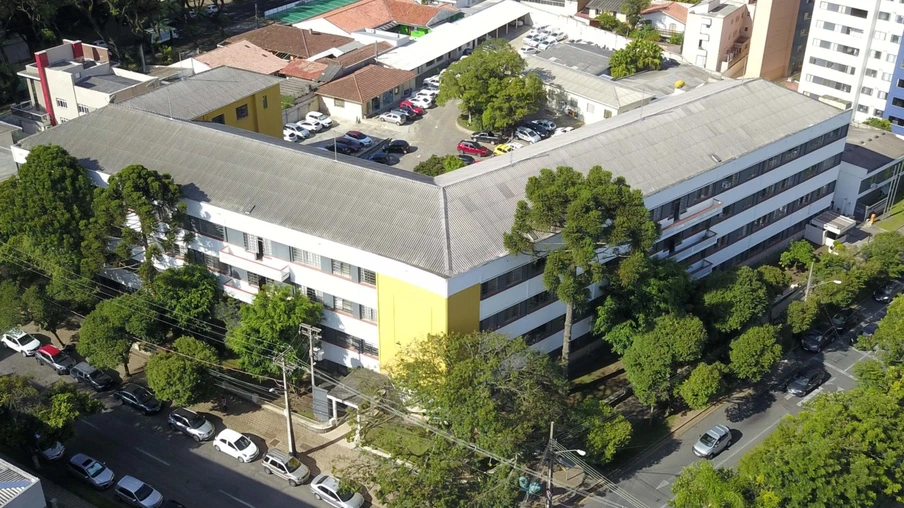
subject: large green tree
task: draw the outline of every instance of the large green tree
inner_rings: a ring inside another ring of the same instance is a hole
[[[64,302],[58,301],[48,294],[44,285],[34,284],[22,293],[22,303],[28,320],[34,322],[43,329],[52,333],[62,347],[63,344],[57,332],[66,322],[69,316],[69,311]],[[0,285],[0,291],[2,291],[2,285]]]
[[[241,318],[239,324],[228,330],[226,341],[228,347],[236,353],[243,369],[254,374],[263,376],[279,374],[279,368],[274,364],[273,357],[287,350],[286,360],[291,363],[298,361],[300,352],[302,358],[307,355],[308,343],[302,343],[299,334],[300,323],[317,324],[321,319],[323,307],[320,303],[312,302],[305,296],[299,294],[293,295],[291,289],[287,286],[266,285],[256,296],[252,303],[241,308]]]
[[[146,295],[139,293],[121,296],[100,302],[94,310],[86,316],[79,333],[79,339],[77,343],[77,351],[88,359],[95,367],[112,369],[122,366],[127,377],[131,375],[128,366],[131,347],[138,339],[159,344],[164,338],[160,320],[156,311],[150,306]]]
[[[730,366],[733,373],[740,378],[752,381],[759,381],[781,359],[782,349],[778,341],[778,327],[771,325],[763,325],[749,329],[731,342],[729,356],[731,361]]]
[[[898,297],[887,308],[886,315],[879,321],[877,330],[872,337],[861,336],[858,341],[858,348],[864,350],[878,349],[877,356],[890,365],[897,365],[904,362],[904,298]]]
[[[632,28],[636,27],[640,20],[640,13],[650,5],[650,0],[624,0],[621,4],[619,11],[626,16],[627,22]]]
[[[781,254],[779,264],[786,268],[791,268],[799,270],[807,269],[815,259],[814,251],[814,247],[812,243],[806,240],[800,240],[791,242],[788,249]]]
[[[219,364],[217,352],[209,345],[195,338],[186,336],[176,339],[173,344],[175,352],[166,352],[155,354],[149,359],[145,369],[148,385],[159,399],[170,401],[178,405],[188,405],[204,399],[211,394],[212,383],[209,374],[209,369]]]
[[[711,364],[701,363],[693,370],[686,380],[681,383],[678,389],[678,393],[691,409],[702,409],[707,407],[715,396],[719,394],[723,387],[723,377],[728,371],[725,365],[719,362],[716,362]]]
[[[14,281],[10,280],[6,280],[0,283],[0,330],[8,330],[23,324],[23,303],[18,284]]]
[[[524,75],[526,63],[507,41],[494,39],[485,42],[470,56],[452,64],[440,79],[440,92],[436,100],[440,106],[452,100],[461,100],[459,107],[472,126],[482,128],[503,128],[513,125],[526,115],[537,111],[547,96],[536,75]]]
[[[582,429],[585,441],[585,449],[593,461],[597,463],[608,463],[615,457],[616,452],[630,442],[632,433],[632,424],[625,417],[614,408],[605,402],[590,398],[585,398],[577,407],[579,422],[583,423]]]
[[[669,506],[676,508],[746,508],[754,505],[750,501],[750,486],[746,484],[742,477],[730,469],[714,467],[711,462],[703,460],[695,462],[682,470],[672,487],[674,498],[669,501]]]
[[[546,289],[566,305],[565,322],[561,359],[567,373],[574,308],[588,302],[590,283],[602,282],[611,270],[604,264],[614,258],[645,255],[658,236],[658,225],[650,220],[641,192],[630,187],[623,177],[616,177],[596,165],[585,175],[569,167],[560,167],[555,170],[543,169],[538,176],[529,177],[526,187],[525,199],[518,202],[511,230],[502,237],[505,248],[512,254],[528,254],[534,257],[547,256],[543,279]]]
[[[718,331],[728,333],[738,331],[755,320],[762,318],[771,305],[770,288],[763,279],[760,272],[747,266],[743,266],[734,270],[715,273],[708,277],[704,284],[703,303],[704,309],[709,316],[713,327]]]
[[[211,332],[210,322],[215,318],[216,306],[221,297],[221,289],[215,276],[204,265],[188,264],[181,267],[167,269],[157,275],[143,290],[156,305],[166,309],[166,319],[176,327],[189,333],[204,334]]]
[[[657,70],[661,67],[662,61],[662,50],[657,42],[639,39],[631,41],[626,47],[618,50],[613,53],[610,58],[610,74],[612,78],[623,78],[644,70]]]

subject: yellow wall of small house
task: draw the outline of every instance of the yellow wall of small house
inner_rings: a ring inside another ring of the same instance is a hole
[[[198,121],[211,121],[219,115],[223,115],[225,125],[239,128],[275,137],[282,138],[282,125],[281,98],[278,84],[232,103],[194,119]],[[237,118],[236,109],[243,105],[248,105],[248,115],[241,119]],[[263,106],[266,100],[266,107]]]

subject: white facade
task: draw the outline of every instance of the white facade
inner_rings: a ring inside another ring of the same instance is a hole
[[[810,36],[801,74],[799,91],[807,95],[833,97],[849,103],[854,112],[854,121],[861,122],[871,117],[882,117],[886,106],[886,98],[893,81],[901,38],[904,32],[904,3],[878,0],[833,0],[816,2],[810,29]]]
[[[738,67],[742,70],[748,52],[752,25],[752,19],[746,3],[741,0],[706,0],[688,9],[688,14],[682,51],[682,57],[693,64],[708,70],[732,75]]]
[[[7,508],[46,508],[45,497],[41,486],[40,479],[0,458],[0,506]]]
[[[642,20],[647,20],[651,23],[652,27],[661,32],[684,33],[686,28],[685,23],[661,11],[641,15]]]

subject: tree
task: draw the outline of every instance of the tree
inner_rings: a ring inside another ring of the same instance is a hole
[[[177,239],[181,236],[183,224],[186,218],[186,205],[181,202],[182,191],[169,174],[162,174],[139,165],[131,165],[110,176],[107,187],[95,189],[94,209],[95,213],[94,225],[108,235],[121,240],[113,251],[123,261],[131,259],[137,247],[144,249],[144,261],[140,272],[145,282],[151,282],[155,271],[152,263],[164,253],[172,253]]]
[[[22,324],[24,320],[22,312],[23,304],[18,284],[10,280],[6,280],[0,283],[0,330],[8,330]]]
[[[888,119],[884,119],[875,117],[871,117],[864,121],[863,124],[872,127],[880,129],[886,131],[891,131],[891,123]]]
[[[522,76],[508,77],[500,81],[492,83],[490,87],[491,98],[486,104],[481,116],[481,126],[486,129],[509,129],[526,116],[537,112],[546,99],[546,90],[542,81],[536,73],[530,72]]]
[[[583,423],[586,442],[586,450],[594,462],[601,463],[611,462],[618,450],[631,441],[632,425],[624,416],[607,403],[591,398],[585,398],[577,407],[579,421]]]
[[[819,312],[818,304],[815,298],[804,301],[802,300],[795,300],[788,306],[787,313],[787,323],[793,333],[798,334],[808,331],[816,320]]]
[[[882,275],[888,277],[897,278],[904,273],[904,237],[896,231],[877,234],[872,237],[871,241],[863,247],[860,253],[865,262],[875,262],[881,267]]]
[[[620,12],[626,16],[627,22],[632,28],[636,27],[640,20],[640,13],[650,6],[650,0],[625,0],[620,7]]]
[[[131,376],[128,366],[130,351],[133,343],[138,340],[146,340],[153,343],[162,343],[163,337],[156,311],[148,307],[148,301],[142,293],[121,296],[100,302],[94,310],[86,316],[79,333],[77,351],[90,360],[95,367],[113,369],[122,366],[127,377]]]
[[[712,364],[701,363],[692,371],[690,375],[679,387],[679,394],[691,409],[702,409],[708,406],[714,397],[719,394],[723,387],[723,375],[728,372],[728,368],[721,363],[716,362]]]
[[[440,92],[436,99],[438,105],[443,105],[450,100],[461,99],[460,109],[473,127],[483,128],[484,113],[493,102],[493,109],[507,116],[491,119],[494,124],[508,126],[521,119],[508,116],[524,110],[529,114],[538,111],[540,101],[545,95],[545,90],[542,96],[531,96],[537,91],[534,79],[529,80],[523,75],[527,64],[505,40],[487,40],[468,58],[460,60],[452,64],[440,79]],[[498,102],[501,96],[518,98],[526,102],[521,106],[510,105],[511,109],[507,110]]]
[[[57,301],[47,294],[46,287],[42,285],[36,284],[26,289],[22,296],[22,301],[28,320],[35,322],[39,327],[52,333],[60,345],[64,346],[57,332],[61,326],[65,324],[69,316],[69,312],[62,302]],[[2,293],[2,285],[0,285],[0,293]]]
[[[799,270],[808,268],[815,259],[813,244],[806,240],[799,240],[791,243],[786,251],[781,254],[779,264],[786,268],[791,268]]]
[[[177,352],[190,358],[198,362],[202,365],[208,368],[219,364],[219,358],[217,352],[212,346],[192,337],[186,336],[177,338],[174,342],[173,346]]]
[[[632,75],[638,72],[646,70],[657,70],[661,67],[662,61],[662,49],[656,42],[636,39],[631,41],[626,47],[615,51],[610,58],[610,74],[612,78],[617,79]]]
[[[221,296],[221,290],[216,278],[204,265],[188,264],[181,267],[167,269],[155,277],[145,290],[154,303],[166,309],[167,318],[177,327],[189,333],[210,333],[210,322],[215,316],[216,306]]]
[[[34,413],[42,424],[40,433],[44,439],[63,442],[75,435],[74,424],[81,417],[99,413],[103,408],[103,404],[98,400],[91,397],[89,393],[77,390],[76,385],[57,381],[44,395],[45,403]]]
[[[670,35],[669,39],[669,43],[680,47],[683,46],[684,38],[684,34],[682,33],[674,33]]]
[[[729,356],[731,361],[730,366],[733,373],[740,378],[752,381],[758,381],[782,358],[782,349],[778,341],[778,327],[771,325],[763,325],[749,329],[731,342]]]
[[[464,162],[456,156],[452,155],[442,156],[432,155],[426,160],[422,161],[415,166],[414,171],[417,173],[435,177],[465,166]]]
[[[723,468],[716,468],[710,461],[697,461],[683,469],[672,486],[672,491],[674,498],[669,501],[669,506],[676,508],[698,508],[702,507],[717,508],[745,508],[753,504],[748,502],[749,489],[744,480],[731,469]]]
[[[172,402],[177,405],[188,405],[198,401],[203,378],[202,367],[189,359],[172,353],[159,353],[151,356],[146,365],[145,369],[148,385],[159,399]]]
[[[566,305],[561,361],[567,373],[574,307],[584,304],[589,298],[588,286],[593,282],[601,282],[605,276],[604,262],[612,258],[629,255],[644,256],[659,235],[658,225],[651,221],[640,191],[631,189],[623,177],[613,178],[611,173],[595,165],[585,176],[569,167],[560,167],[555,170],[543,169],[538,176],[528,178],[525,194],[526,199],[518,202],[511,231],[503,235],[504,247],[512,254],[528,254],[535,258],[545,252],[547,258],[543,277],[545,288]],[[560,238],[548,246],[539,247],[535,242],[555,236]]]
[[[749,323],[765,314],[771,303],[769,289],[763,280],[759,272],[747,266],[743,266],[734,270],[712,274],[704,283],[703,305],[711,320],[713,326],[716,330],[727,333],[740,330]]]
[[[904,358],[904,298],[896,298],[887,308],[887,314],[878,322],[878,328],[872,337],[861,336],[858,341],[858,348],[865,350],[878,349],[877,356],[888,365],[900,364]]]
[[[308,344],[300,344],[299,324],[318,324],[321,319],[323,307],[320,303],[311,302],[306,296],[298,294],[294,295],[288,286],[280,286],[266,285],[257,295],[251,304],[241,308],[241,319],[238,325],[227,331],[226,345],[236,353],[243,369],[253,374],[264,376],[277,374],[280,370],[273,362],[273,357],[284,351],[288,351],[286,358],[289,363],[297,362],[297,354],[300,350],[307,354]]]
[[[609,31],[615,31],[621,24],[621,23],[614,14],[608,12],[604,12],[596,18],[599,23],[599,28]]]

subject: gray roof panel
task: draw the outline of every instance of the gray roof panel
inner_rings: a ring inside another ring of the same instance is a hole
[[[852,126],[849,130],[846,147],[841,160],[872,171],[879,169],[895,161],[904,157],[904,141],[891,133],[876,129],[855,127]]]
[[[121,76],[111,74],[109,75],[97,75],[88,77],[78,82],[76,86],[83,88],[90,89],[102,93],[112,94],[140,83],[141,81],[136,80]]]

